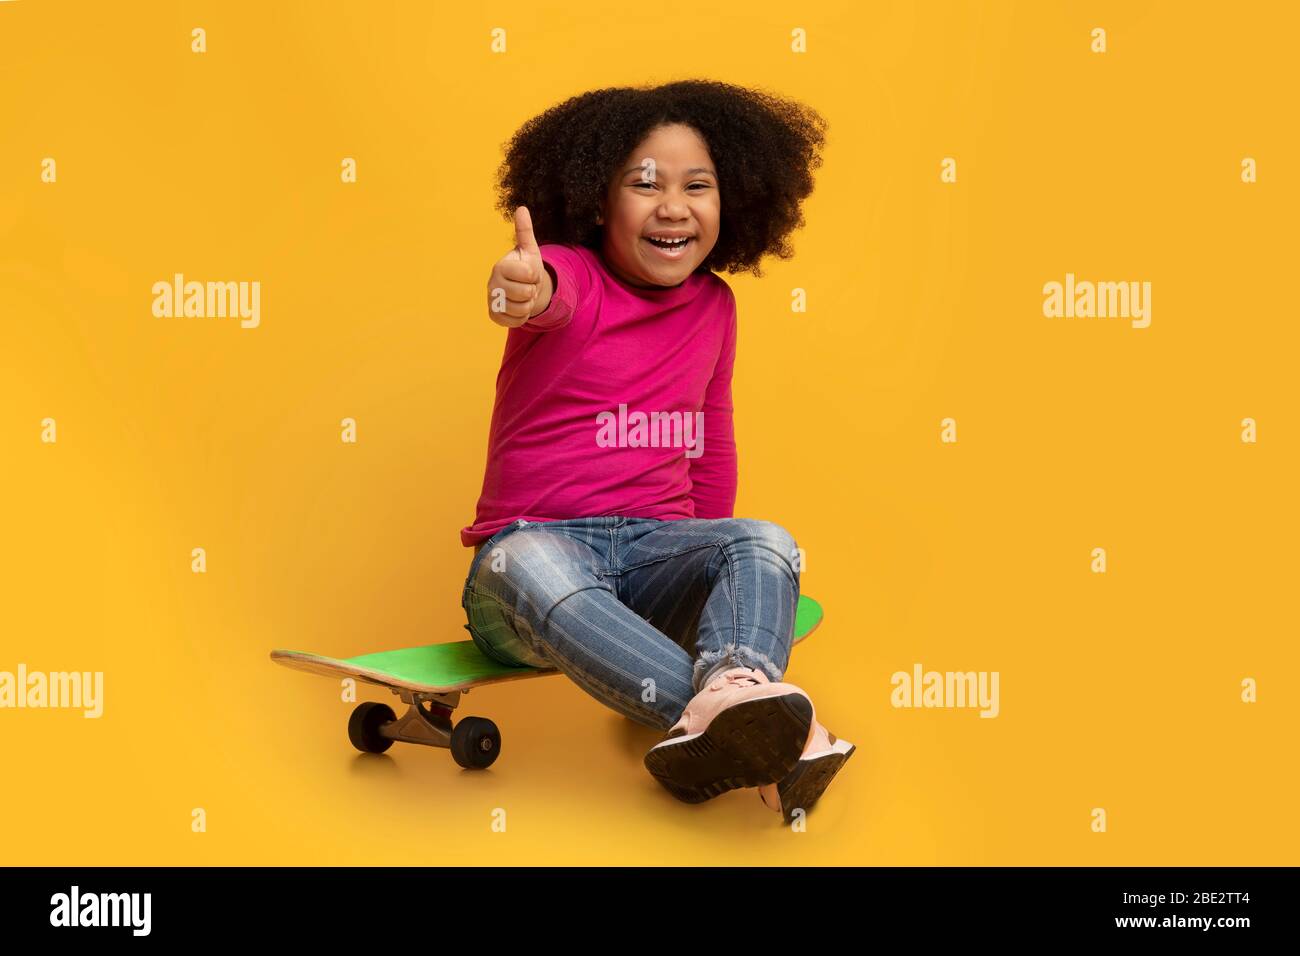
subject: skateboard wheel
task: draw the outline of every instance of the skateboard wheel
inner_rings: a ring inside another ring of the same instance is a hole
[[[382,736],[380,729],[384,724],[397,720],[394,711],[386,705],[378,702],[363,702],[354,709],[349,720],[348,735],[351,742],[357,750],[367,753],[383,753],[391,747],[393,740]]]
[[[490,719],[468,716],[459,721],[454,727],[451,740],[451,752],[456,763],[465,769],[484,769],[491,765],[499,755],[501,738],[497,727]]]

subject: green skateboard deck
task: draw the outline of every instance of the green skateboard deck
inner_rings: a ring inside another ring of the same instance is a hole
[[[450,717],[461,695],[479,686],[562,673],[557,668],[509,667],[484,655],[471,639],[372,653],[341,659],[300,651],[278,649],[271,652],[271,660],[287,667],[335,678],[350,678],[388,688],[411,707],[401,720],[384,704],[366,702],[357,706],[349,725],[349,737],[359,751],[381,753],[395,740],[450,748],[458,764],[471,770],[490,766],[499,751],[500,739],[496,726],[484,718],[464,717],[452,728]],[[821,604],[802,595],[797,606],[793,637],[794,644],[811,634],[823,620]]]

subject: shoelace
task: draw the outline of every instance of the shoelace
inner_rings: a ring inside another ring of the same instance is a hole
[[[713,679],[710,684],[710,690],[721,690],[725,683],[735,684],[756,685],[762,682],[758,678],[754,676],[752,671],[741,672],[739,671],[732,671]]]

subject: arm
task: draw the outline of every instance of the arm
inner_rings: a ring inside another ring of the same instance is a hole
[[[519,328],[532,332],[552,331],[567,324],[580,303],[584,301],[590,289],[592,280],[589,269],[578,252],[561,244],[546,244],[539,248],[544,267],[543,290],[538,299],[538,305],[545,299],[543,307],[535,311]]]
[[[734,437],[733,410],[731,390],[736,340],[736,313],[732,296],[732,312],[712,378],[707,386],[703,410],[703,453],[690,461],[691,497],[696,518],[724,518],[733,516],[738,480],[738,463]]]

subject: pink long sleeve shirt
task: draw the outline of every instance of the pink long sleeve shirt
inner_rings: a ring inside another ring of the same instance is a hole
[[[725,281],[712,272],[696,272],[677,287],[645,289],[629,286],[609,272],[595,249],[546,243],[539,250],[556,279],[553,297],[544,311],[508,331],[491,420],[485,474],[474,523],[460,531],[463,545],[475,547],[515,520],[545,521],[594,515],[668,519],[732,517],[738,483],[731,391],[737,323],[735,298]]]

